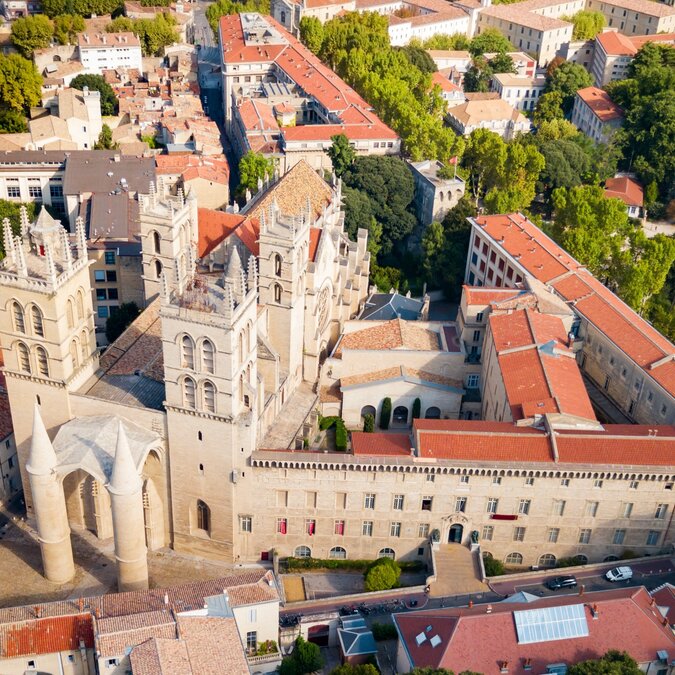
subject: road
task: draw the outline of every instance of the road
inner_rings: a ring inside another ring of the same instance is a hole
[[[558,591],[551,591],[544,585],[547,580],[563,574],[573,574],[586,592],[606,590],[619,587],[632,587],[645,586],[649,591],[667,582],[675,583],[675,567],[672,559],[651,560],[629,563],[635,574],[630,582],[612,583],[604,578],[605,572],[619,563],[608,563],[599,568],[591,569],[579,567],[550,570],[533,573],[526,578],[509,580],[508,576],[491,584],[492,590],[488,593],[429,599],[424,593],[403,591],[395,596],[374,594],[369,597],[366,606],[375,606],[400,598],[405,604],[405,611],[466,606],[470,600],[479,603],[497,602],[518,591],[523,591],[543,597],[579,594],[580,588]],[[360,598],[351,603],[346,603],[344,595],[339,601],[329,599],[313,602],[295,603],[282,609],[281,616],[315,613],[338,610],[346,604],[358,606],[364,600]],[[369,615],[378,620],[378,615]],[[411,601],[418,603],[411,607]]]
[[[206,9],[211,3],[208,1],[199,0],[194,6],[195,34],[195,43],[204,47],[209,47],[216,46],[216,44],[213,33],[206,19],[205,13]]]

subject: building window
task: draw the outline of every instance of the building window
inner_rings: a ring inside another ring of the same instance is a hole
[[[547,539],[549,543],[557,543],[560,531],[560,529],[558,528],[549,528],[547,532]]]
[[[106,306],[98,306],[97,309],[97,317],[100,318],[108,318],[109,316],[109,308]]]
[[[345,521],[343,520],[335,520],[334,523],[334,534],[340,536],[344,536],[345,530]]]
[[[97,301],[103,301],[107,300],[107,293],[105,288],[97,288],[96,291],[96,297]]]
[[[528,515],[530,510],[531,500],[527,499],[521,499],[519,502],[518,513],[522,515]]]
[[[527,477],[525,480],[525,486],[533,486],[535,481],[536,480],[532,477]]]
[[[467,378],[467,388],[477,388],[479,387],[480,379],[480,375],[478,374],[470,374]]]
[[[564,479],[561,479],[561,483],[560,483],[562,487],[569,487],[570,483],[570,479],[566,478],[562,478]]]
[[[393,496],[393,510],[403,510],[404,500],[404,496],[400,494],[398,494]]]
[[[190,336],[184,335],[181,340],[181,364],[183,368],[194,370],[194,344]]]
[[[215,402],[216,398],[215,393],[215,387],[213,383],[209,381],[205,381],[202,386],[202,402],[204,411],[212,413],[215,413]]]
[[[491,513],[492,514],[497,513],[498,504],[499,500],[496,498],[489,498],[487,502],[487,507],[486,509],[487,513]]]
[[[206,532],[210,532],[210,510],[207,504],[201,500],[197,500],[197,528]]]
[[[658,545],[660,537],[660,532],[652,530],[648,532],[646,540],[646,546],[654,546]]]
[[[637,490],[639,485],[639,481],[632,480],[629,485],[629,489],[636,490]]]
[[[486,541],[491,541],[493,538],[494,531],[494,527],[493,526],[485,525],[487,526],[483,526],[482,531],[481,538]]]
[[[586,503],[585,510],[585,515],[588,517],[596,517],[599,505],[599,502],[594,501],[590,501]]]
[[[663,504],[658,504],[656,509],[655,512],[654,518],[659,519],[664,519],[666,516],[668,508],[667,504],[661,503]]]
[[[378,558],[385,557],[389,558],[393,560],[395,559],[395,551],[389,547],[385,547],[378,552]]]
[[[245,516],[239,516],[240,532],[245,533],[252,533],[252,516]]]
[[[588,528],[584,528],[580,530],[579,535],[578,544],[590,544],[592,530]]]
[[[594,488],[602,488],[603,486],[603,480],[601,479],[596,479],[594,482]]]
[[[457,497],[455,503],[455,512],[465,512],[467,503],[467,498],[465,497]]]
[[[500,476],[493,476],[492,483],[494,485],[501,485],[502,481],[502,477]]]
[[[309,536],[313,536],[316,532],[316,520],[314,519],[307,519],[305,522],[305,531]]]
[[[393,537],[400,537],[401,527],[401,523],[399,522],[391,522],[390,527],[390,536]]]
[[[257,648],[257,631],[249,631],[246,635],[246,648],[249,653],[254,653]]]
[[[106,265],[114,265],[116,261],[116,256],[115,251],[105,251],[104,256],[104,260]]]
[[[201,346],[202,370],[207,373],[212,374],[214,373],[214,347],[212,342],[208,339],[204,339]]]
[[[479,330],[474,330],[473,335],[473,342],[479,342],[481,337],[481,331]]]
[[[505,564],[510,565],[522,565],[523,561],[523,557],[521,553],[513,552],[506,556],[505,560]]]
[[[480,323],[483,321],[484,313],[482,312],[480,312],[476,314],[476,321]]]
[[[194,410],[196,407],[196,387],[195,383],[193,379],[189,377],[185,377],[183,380],[183,407]]]
[[[565,508],[566,502],[563,500],[554,500],[553,505],[553,515],[558,516],[563,516]]]
[[[274,272],[275,276],[280,277],[281,277],[282,273],[282,259],[280,255],[275,253],[274,258]]]
[[[367,509],[374,509],[375,507],[375,494],[371,493],[369,493],[364,496],[364,508]]]
[[[622,517],[625,518],[630,518],[632,513],[633,505],[633,503],[625,503],[623,504]]]
[[[469,484],[470,480],[470,476],[468,475],[461,475],[460,478],[460,484],[464,485]]]
[[[373,521],[363,521],[362,526],[362,536],[365,536],[372,537],[373,533]]]
[[[159,254],[161,251],[161,238],[158,232],[157,231],[153,231],[152,237],[153,245],[153,252]]]
[[[281,303],[282,291],[282,287],[278,284],[274,284],[274,300],[277,304]]]
[[[518,526],[514,528],[513,539],[515,541],[520,541],[520,542],[524,541],[526,528]]]
[[[426,511],[431,511],[432,509],[433,497],[431,496],[424,496],[422,497],[421,506],[421,510]]]
[[[299,546],[295,549],[294,556],[300,558],[307,558],[311,557],[311,549],[306,546]]]
[[[613,545],[623,545],[625,539],[626,531],[625,529],[618,529],[614,531],[613,540]]]
[[[33,332],[36,336],[44,337],[44,329],[42,311],[35,305],[31,305],[31,316]]]
[[[41,346],[37,346],[35,350],[38,369],[38,373],[42,376],[49,377],[49,370],[47,352]]]
[[[346,559],[347,555],[346,556],[346,551],[342,546],[337,546],[330,549],[329,554],[329,558],[334,559]]]
[[[418,527],[418,537],[423,538],[427,538],[429,535],[430,527],[428,523],[420,523]]]
[[[435,480],[435,474],[431,473],[427,474],[426,475],[426,481],[429,482],[434,482]]]
[[[19,303],[14,302],[12,306],[15,333],[16,332],[25,334],[25,327],[24,314],[23,309]]]
[[[19,371],[30,374],[31,372],[30,356],[28,348],[24,343],[17,343],[17,348]]]

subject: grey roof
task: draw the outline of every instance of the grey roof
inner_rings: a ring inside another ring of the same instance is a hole
[[[71,153],[66,162],[63,186],[64,194],[98,193],[110,193],[116,191],[130,191],[145,194],[149,193],[149,185],[156,180],[155,163],[154,158],[146,158],[123,155],[114,151],[90,151],[85,154]]]
[[[423,307],[423,301],[418,299],[406,297],[397,293],[388,294],[372,294],[367,300],[359,319],[366,320],[390,320],[399,317],[405,320],[417,320]]]
[[[122,403],[126,405],[163,410],[163,404],[165,397],[165,388],[164,383],[142,375],[113,375],[105,374],[86,392],[86,396]]]
[[[367,627],[362,617],[343,620],[343,628],[338,629],[338,635],[342,651],[345,656],[366,655],[377,653],[377,647],[372,633]]]
[[[500,602],[505,603],[528,603],[540,600],[540,597],[523,591],[520,591],[509,596]]]
[[[116,194],[104,193],[96,193],[91,196],[88,223],[88,239],[95,239],[101,237],[106,238],[127,240],[132,238],[139,228],[137,223],[138,211],[138,203],[126,192],[122,191]]]

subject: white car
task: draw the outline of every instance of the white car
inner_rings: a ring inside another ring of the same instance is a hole
[[[609,570],[606,574],[606,579],[612,582],[623,581],[630,580],[633,576],[633,572],[631,568],[627,566],[621,566]]]

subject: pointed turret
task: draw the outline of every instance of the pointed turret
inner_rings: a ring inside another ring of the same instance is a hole
[[[82,260],[87,255],[86,240],[86,235],[85,230],[84,221],[82,217],[78,217],[76,220],[76,234],[77,242],[78,260]]]
[[[241,293],[240,282],[243,270],[238,250],[235,245],[230,248],[230,253],[227,267],[225,271],[223,281],[224,287],[229,287],[232,293],[234,300],[238,305],[243,299]]]
[[[33,475],[47,475],[51,474],[57,465],[58,461],[52,444],[41,417],[39,405],[35,402],[34,409],[34,417],[30,451],[26,468],[29,473]]]
[[[22,276],[27,277],[28,273],[23,240],[19,237],[15,237],[15,244],[14,248],[16,256],[16,262],[18,274]]]
[[[111,493],[119,495],[131,495],[141,490],[142,482],[134,462],[123,425],[119,420],[118,425],[117,441],[111,478],[108,485],[108,489]]]
[[[10,222],[6,217],[3,221],[3,243],[6,256],[12,261],[15,262],[14,240]]]
[[[29,232],[30,226],[30,220],[25,205],[20,206],[20,229],[21,237],[23,238],[27,237]]]
[[[258,286],[258,280],[256,258],[254,255],[250,255],[248,262],[248,276],[247,281],[249,290],[253,290],[256,291]]]

